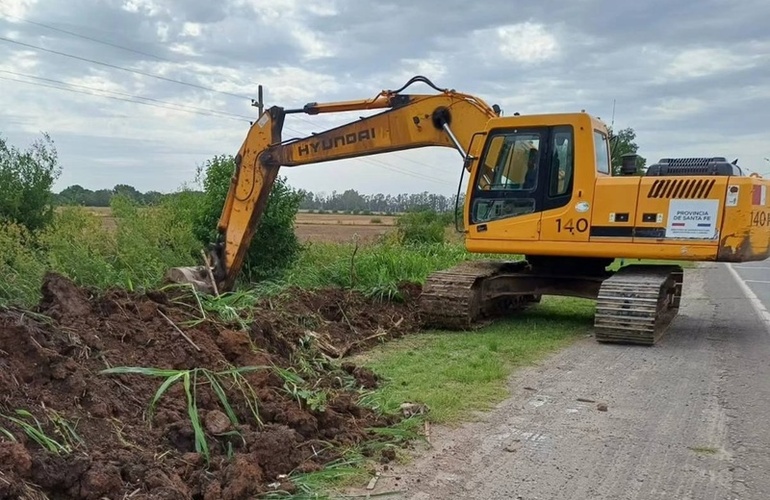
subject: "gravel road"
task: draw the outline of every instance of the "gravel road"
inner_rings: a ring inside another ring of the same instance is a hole
[[[602,345],[587,337],[535,366],[517,372],[509,384],[513,396],[475,422],[454,429],[434,427],[431,433],[432,447],[409,466],[387,470],[370,493],[401,492],[384,498],[419,499],[770,499],[770,333],[758,312],[765,297],[747,299],[746,287],[726,265],[717,264],[686,271],[682,311],[660,343],[654,347]],[[743,270],[737,275],[746,280],[755,273]]]

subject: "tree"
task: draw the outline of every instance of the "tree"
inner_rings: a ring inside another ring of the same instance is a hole
[[[138,202],[142,201],[143,195],[134,187],[130,185],[122,184],[117,184],[112,191],[114,196],[122,196],[134,202]]]
[[[285,179],[278,177],[275,182],[269,195],[266,207],[250,247],[244,264],[243,275],[247,280],[261,280],[277,277],[294,262],[301,248],[294,231],[294,221],[303,197],[301,193],[289,187]],[[198,171],[198,181],[202,179],[203,187],[205,192],[195,226],[196,237],[204,244],[214,241],[217,236],[217,225],[230,185],[230,180],[235,170],[235,159],[229,155],[221,155],[208,160]]]
[[[20,224],[33,231],[43,228],[52,221],[54,213],[54,195],[50,189],[62,171],[58,164],[58,157],[53,142],[47,134],[43,134],[43,138],[34,142],[28,150],[22,151],[7,143],[5,139],[0,136],[0,219],[5,219]]]
[[[84,188],[79,184],[69,186],[60,192],[56,198],[59,205],[87,205],[88,197],[93,192]]]
[[[611,151],[613,175],[619,175],[622,162],[622,157],[627,154],[637,154],[638,146],[635,142],[636,134],[634,130],[629,127],[619,131],[613,137],[613,131],[609,130],[612,137],[610,145]],[[641,156],[637,156],[637,173],[642,173],[646,164],[646,159]]]

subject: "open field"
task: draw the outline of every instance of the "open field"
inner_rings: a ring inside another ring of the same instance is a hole
[[[396,216],[378,215],[321,214],[313,214],[301,211],[297,216],[295,224],[295,231],[301,242],[350,243],[357,239],[361,242],[373,240],[393,230],[396,222]],[[116,222],[109,207],[87,207],[88,211],[100,217],[105,228],[112,229],[116,228]]]
[[[321,214],[299,213],[295,223],[295,231],[301,242],[353,242],[356,238],[360,241],[371,241],[393,230],[397,218],[393,216],[371,215],[373,216],[338,214]]]

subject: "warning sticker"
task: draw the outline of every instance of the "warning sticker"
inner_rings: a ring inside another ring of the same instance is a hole
[[[670,200],[668,219],[666,230],[666,238],[712,239],[717,236],[717,217],[719,206],[719,200]]]
[[[752,205],[766,206],[766,185],[754,185],[752,192]]]

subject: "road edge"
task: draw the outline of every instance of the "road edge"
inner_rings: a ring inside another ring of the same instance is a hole
[[[770,333],[770,313],[761,301],[744,280],[733,267],[732,263],[726,263],[728,269],[746,297],[751,303],[753,308],[764,324],[767,331]]]

